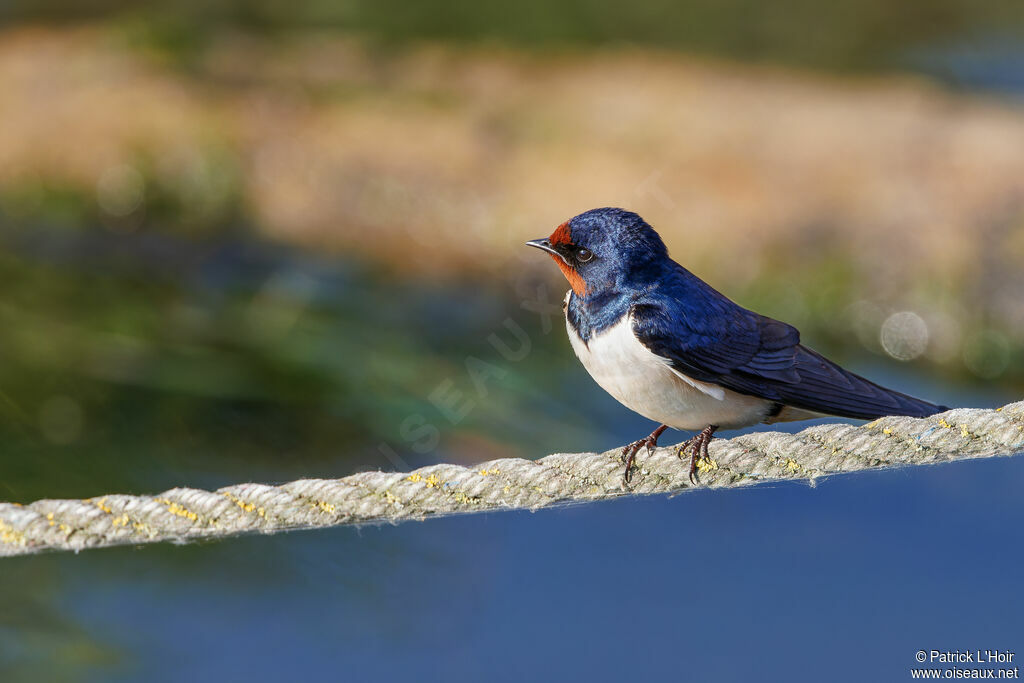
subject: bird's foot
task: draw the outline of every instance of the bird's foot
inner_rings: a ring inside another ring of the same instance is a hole
[[[707,463],[711,469],[715,469],[713,463],[708,453],[708,445],[712,439],[714,434],[717,429],[716,425],[709,425],[680,446],[677,451],[677,456],[681,459],[689,450],[690,456],[689,478],[692,484],[697,484],[695,476],[699,463]]]
[[[623,482],[627,484],[631,481],[631,470],[637,453],[641,448],[646,446],[649,456],[657,446],[658,437],[667,429],[667,425],[661,425],[645,438],[632,442],[623,448],[622,454],[626,459],[625,469],[623,475]]]

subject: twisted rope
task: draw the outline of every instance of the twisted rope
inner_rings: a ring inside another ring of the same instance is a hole
[[[228,486],[213,492],[179,487],[155,496],[110,495],[82,500],[42,500],[26,505],[0,502],[0,556],[32,554],[47,550],[70,550],[167,541],[177,542],[307,528],[403,520],[503,509],[530,509],[623,496],[681,492],[693,488],[688,479],[688,464],[677,458],[673,447],[661,447],[648,457],[642,449],[630,486],[623,487],[621,451],[551,455],[536,461],[502,458],[471,468],[447,464],[430,465],[409,473],[365,472],[338,479],[305,479],[274,486],[251,483]],[[710,461],[701,461],[700,488],[730,488],[781,480],[810,480],[840,473],[1024,453],[1024,401],[995,410],[958,409],[927,418],[886,417],[861,426],[838,424],[814,426],[795,434],[764,432],[713,441],[709,449]]]

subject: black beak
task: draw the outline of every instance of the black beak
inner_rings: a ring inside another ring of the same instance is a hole
[[[553,246],[551,244],[549,238],[544,238],[527,241],[525,244],[542,250],[565,260],[564,256]]]

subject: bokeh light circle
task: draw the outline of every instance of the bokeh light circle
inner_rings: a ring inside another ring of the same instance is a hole
[[[916,358],[925,352],[928,346],[929,332],[927,324],[921,316],[911,311],[901,311],[888,316],[881,326],[880,335],[880,342],[885,352],[895,359],[906,361]]]

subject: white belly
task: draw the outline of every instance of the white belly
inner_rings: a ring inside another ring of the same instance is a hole
[[[712,424],[725,429],[737,428],[761,423],[772,405],[770,401],[737,393],[727,389],[695,380],[675,371],[665,359],[653,353],[639,342],[633,332],[631,317],[625,316],[622,321],[591,338],[587,346],[567,324],[570,341],[577,356],[598,384],[626,407],[650,419],[677,429],[695,431]]]

